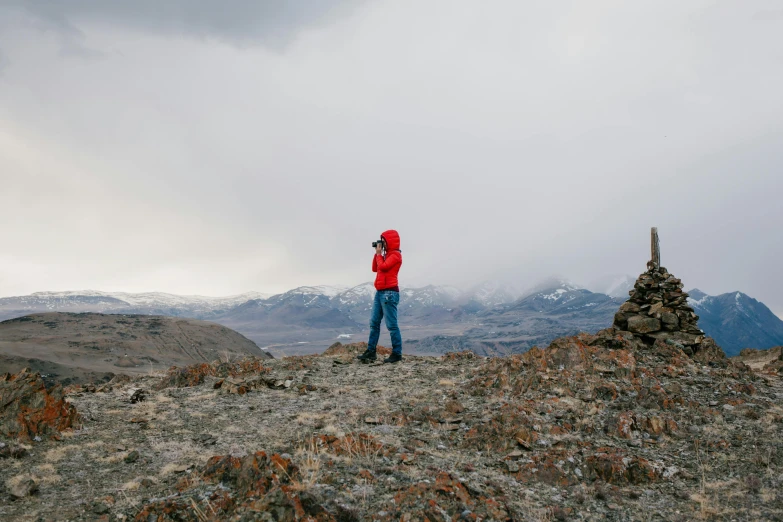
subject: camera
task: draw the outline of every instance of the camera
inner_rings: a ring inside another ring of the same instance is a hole
[[[377,246],[384,246],[385,240],[382,238],[377,241],[372,242],[372,246],[373,248],[377,248]]]

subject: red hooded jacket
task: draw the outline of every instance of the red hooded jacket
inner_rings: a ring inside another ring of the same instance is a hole
[[[373,272],[377,272],[375,283],[376,290],[398,289],[398,273],[402,264],[402,257],[400,247],[400,237],[397,231],[393,230],[389,230],[382,233],[381,236],[386,242],[386,256],[376,254],[373,259],[372,268]]]

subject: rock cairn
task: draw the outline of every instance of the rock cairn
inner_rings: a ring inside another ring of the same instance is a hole
[[[681,348],[689,357],[706,348],[715,351],[716,346],[712,338],[707,338],[697,324],[699,317],[688,303],[688,294],[683,289],[683,284],[680,279],[669,273],[667,269],[659,265],[660,259],[660,248],[655,227],[652,231],[652,258],[648,265],[647,271],[641,274],[629,294],[630,298],[619,309],[614,318],[613,329],[630,332],[646,344],[651,345],[658,341]]]
[[[622,305],[615,315],[613,326],[620,330],[626,330],[643,337],[650,343],[658,339],[671,338],[689,346],[699,343],[704,337],[704,333],[697,325],[698,318],[693,309],[687,302],[688,294],[682,290],[683,286],[681,280],[672,275],[663,267],[655,267],[641,274],[637,280],[633,290],[629,292],[631,298]]]

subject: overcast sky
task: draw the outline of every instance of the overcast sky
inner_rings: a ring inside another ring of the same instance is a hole
[[[539,1],[408,0],[288,2],[161,0],[71,0],[67,2],[0,0],[0,296],[44,290],[89,289],[223,295],[251,291],[276,292],[307,284],[356,284],[372,279],[370,242],[388,227],[400,231],[404,258],[402,284],[469,284],[496,278],[523,287],[557,273],[583,284],[609,273],[639,275],[649,257],[649,227],[660,228],[663,264],[687,284],[712,294],[742,290],[783,315],[783,204],[783,5],[778,1]]]

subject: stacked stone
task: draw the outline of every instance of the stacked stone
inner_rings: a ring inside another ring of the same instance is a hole
[[[633,290],[629,292],[631,298],[622,305],[615,315],[613,327],[619,330],[628,331],[639,337],[648,344],[653,344],[657,339],[682,346],[688,352],[697,351],[705,338],[704,333],[696,324],[699,318],[687,302],[688,294],[684,292],[681,280],[672,275],[663,267],[653,267],[640,275],[636,282]]]

